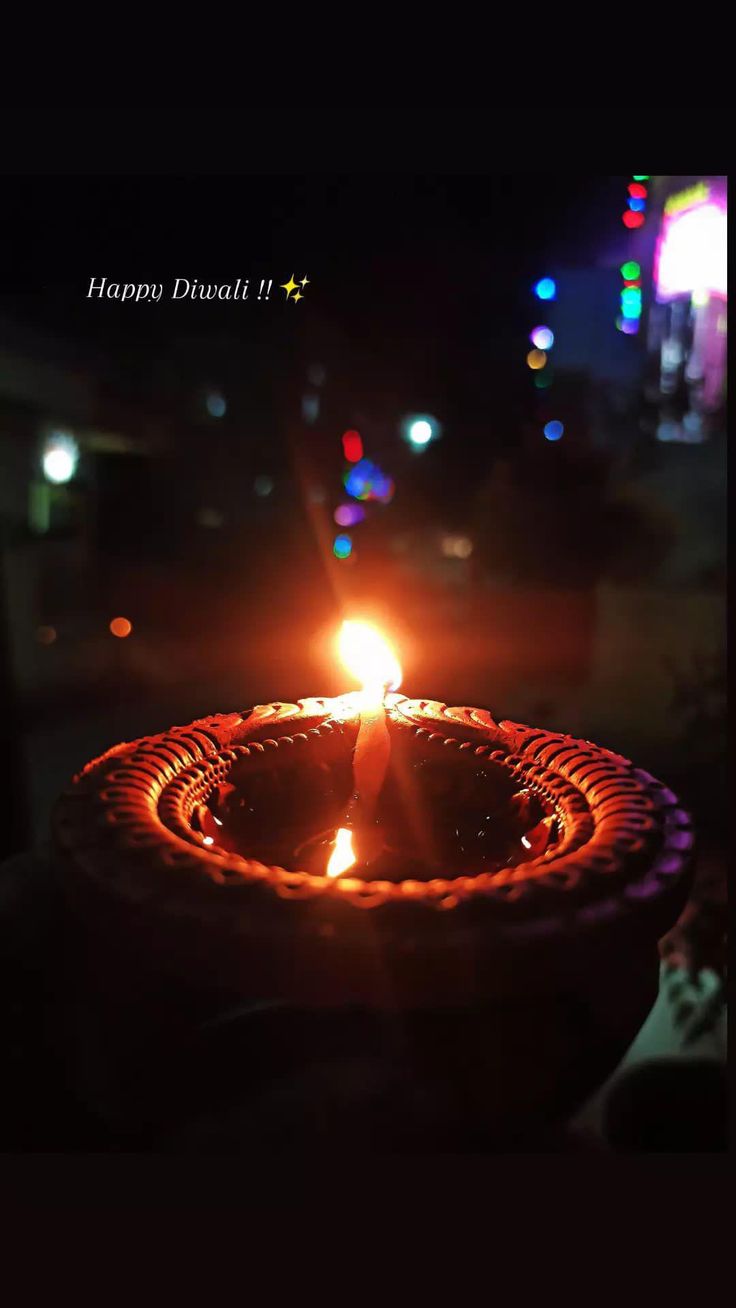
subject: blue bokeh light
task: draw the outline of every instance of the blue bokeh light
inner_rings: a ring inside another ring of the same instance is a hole
[[[227,409],[227,405],[224,397],[219,393],[213,392],[207,395],[206,402],[207,412],[213,417],[218,418],[224,416]]]
[[[541,300],[546,301],[555,300],[557,291],[556,282],[551,277],[544,277],[537,282],[534,288],[535,295]]]
[[[560,439],[564,432],[564,424],[556,419],[547,423],[544,427],[544,436],[549,441],[556,441]]]

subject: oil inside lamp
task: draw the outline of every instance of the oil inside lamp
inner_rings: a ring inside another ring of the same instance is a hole
[[[387,770],[391,749],[385,709],[385,696],[388,690],[396,690],[401,682],[401,667],[390,645],[370,623],[349,620],[342,623],[338,644],[340,657],[346,669],[362,683],[362,690],[358,696],[360,723],[353,759],[353,795],[347,813],[344,826],[338,829],[332,854],[327,865],[327,875],[334,878],[355,864],[357,857],[353,845],[351,829],[355,830],[360,843],[363,860],[368,862],[383,848],[383,840],[375,821],[376,808]]]
[[[388,691],[398,688],[403,674],[395,652],[373,625],[360,621],[345,621],[340,630],[336,645],[341,662],[363,687],[334,701],[337,717],[357,728],[350,751],[340,751],[338,733],[326,751],[324,745],[305,768],[301,753],[264,751],[263,744],[253,744],[249,762],[235,766],[193,813],[192,825],[205,847],[224,852],[230,850],[263,863],[336,879],[349,872],[377,880],[427,879],[438,876],[475,874],[533,860],[559,837],[551,806],[515,782],[498,763],[455,751],[426,751],[411,733],[389,733]]]

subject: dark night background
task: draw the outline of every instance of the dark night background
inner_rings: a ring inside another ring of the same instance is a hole
[[[68,773],[113,739],[159,729],[174,717],[341,688],[342,680],[325,638],[345,607],[366,607],[388,621],[404,650],[405,688],[600,738],[690,785],[689,713],[705,723],[696,751],[720,748],[717,690],[722,653],[724,442],[717,414],[702,444],[663,444],[655,438],[658,406],[644,343],[615,332],[618,262],[630,254],[621,220],[627,177],[577,175],[560,187],[544,174],[489,177],[54,178],[52,209],[42,177],[6,187],[4,208],[3,373],[2,415],[6,605],[31,807],[26,840],[41,838],[50,802]],[[353,534],[354,558],[335,560],[333,509],[342,499],[342,431],[360,429],[366,452],[396,481],[392,503],[372,506]],[[76,478],[60,491],[43,535],[28,527],[29,482],[39,480],[40,436],[50,426],[75,431],[82,452]],[[572,280],[571,307],[550,358],[595,331],[604,285],[611,311],[598,325],[594,355],[572,348],[548,391],[535,391],[525,360],[531,328],[563,311],[565,276]],[[214,283],[251,279],[247,302],[166,300],[176,276]],[[92,277],[166,284],[159,304],[86,299]],[[400,438],[400,423],[410,413],[432,413],[442,424],[442,437],[418,453]],[[538,276],[562,276],[556,304],[544,305],[531,293]],[[293,273],[310,281],[301,303],[286,303],[278,284]],[[468,559],[442,556],[442,537],[455,533],[473,542]],[[120,613],[134,624],[127,642],[110,637],[107,623]],[[545,442],[540,429],[553,416],[567,423],[563,441]],[[222,395],[228,408],[220,419],[207,414],[207,394]],[[303,415],[303,396],[318,396],[320,413],[310,423]],[[261,277],[274,281],[268,304],[255,299]],[[54,643],[38,645],[39,626],[54,627]],[[274,484],[266,496],[254,492],[258,476]],[[689,180],[665,178],[671,191]]]
[[[3,195],[0,306],[0,523],[2,528],[4,749],[16,760],[1,827],[3,856],[44,842],[52,800],[79,767],[111,744],[209,713],[348,689],[330,641],[344,613],[375,615],[397,637],[407,694],[490,707],[495,714],[600,741],[663,777],[694,810],[709,876],[723,878],[725,835],[725,394],[708,404],[684,367],[663,382],[658,342],[676,327],[657,318],[651,264],[664,201],[699,177],[652,176],[646,226],[631,233],[621,223],[631,176],[571,173],[472,176],[7,177]],[[334,557],[334,509],[344,501],[342,434],[351,428],[396,487],[390,503],[368,503],[348,560]],[[42,444],[54,431],[72,432],[81,452],[74,479],[51,489],[42,477]],[[623,260],[642,264],[643,330],[631,338],[615,330]],[[166,299],[176,276],[213,284],[250,280],[247,301]],[[91,276],[114,282],[165,283],[159,304],[86,298]],[[526,361],[532,328],[546,322],[555,330],[552,386],[538,389]],[[402,424],[413,414],[432,414],[442,434],[421,450],[404,440]],[[554,304],[535,299],[532,287],[544,275],[558,282]],[[280,282],[309,278],[302,301],[287,303]],[[130,619],[131,635],[116,640],[108,626],[116,615]],[[544,440],[543,426],[554,418],[565,423],[561,441]],[[273,281],[268,303],[256,300],[261,278]],[[221,417],[208,412],[208,396],[226,401]]]

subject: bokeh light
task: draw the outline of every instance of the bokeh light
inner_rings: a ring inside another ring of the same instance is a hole
[[[633,175],[634,182],[641,182],[650,180],[649,175]]]
[[[564,433],[564,424],[556,419],[545,424],[543,431],[545,438],[549,441],[556,441],[560,439]]]
[[[79,460],[79,448],[76,441],[71,435],[61,432],[55,432],[50,437],[46,444],[42,457],[42,466],[45,478],[54,484],[63,484],[69,482],[74,475]]]
[[[550,301],[555,299],[557,289],[555,281],[549,277],[544,277],[537,282],[534,288],[535,295],[541,300],[546,301]]]
[[[625,226],[630,229],[636,229],[642,226],[645,220],[645,214],[628,209],[622,216],[622,220]]]
[[[210,392],[206,398],[206,408],[209,415],[215,418],[219,418],[225,415],[227,409],[227,405],[224,396],[218,392]]]
[[[57,638],[57,631],[53,626],[47,625],[42,625],[37,628],[36,638],[39,643],[46,646],[53,644]]]
[[[624,334],[635,335],[639,329],[639,318],[628,318],[619,316],[616,321],[617,329]]]
[[[628,281],[634,281],[640,278],[641,272],[640,266],[636,261],[630,260],[622,265],[620,270],[623,278]]]
[[[541,389],[545,389],[551,386],[554,379],[554,371],[548,366],[542,370],[535,373],[533,380],[534,388]]]
[[[360,461],[363,457],[364,452],[362,439],[359,433],[355,430],[350,430],[343,434],[342,441],[344,456],[347,462],[356,463]]]
[[[309,425],[313,425],[319,416],[320,408],[320,397],[315,394],[306,393],[302,397],[301,407],[303,420]]]
[[[437,419],[428,413],[418,414],[407,415],[403,422],[401,429],[403,437],[415,452],[422,452],[430,443],[438,438],[441,432],[441,426]]]
[[[447,534],[442,537],[441,544],[441,548],[442,554],[446,557],[462,559],[464,560],[470,557],[473,551],[473,542],[469,537],[462,535]]]
[[[425,445],[432,439],[432,429],[431,425],[427,420],[419,419],[412,423],[409,430],[409,438],[412,443],[416,445]]]
[[[270,477],[266,475],[260,475],[254,479],[253,487],[255,494],[261,497],[266,497],[271,494],[274,488],[274,480]]]
[[[647,188],[639,183],[635,182],[628,186],[629,195],[633,198],[645,200],[647,197]]]
[[[347,471],[343,479],[344,485],[349,495],[356,499],[364,501],[372,500],[387,504],[393,496],[395,487],[392,479],[382,472],[380,468],[367,459],[362,459]]]
[[[628,203],[631,211],[640,212],[644,211],[646,207],[646,203],[644,199],[636,198],[630,198]]]
[[[342,527],[347,527],[354,526],[365,518],[365,510],[358,504],[342,504],[337,507],[334,513],[334,519],[337,524]]]
[[[352,541],[349,535],[343,534],[339,534],[335,539],[333,546],[333,552],[338,559],[344,559],[350,556],[352,552]]]
[[[539,349],[533,349],[527,354],[526,361],[530,369],[534,370],[543,369],[547,361],[547,357],[545,352]]]
[[[109,629],[112,635],[122,639],[128,637],[132,631],[132,624],[129,619],[122,617],[117,617],[112,619],[109,625]]]
[[[539,326],[534,328],[530,335],[530,339],[534,346],[541,350],[548,350],[554,345],[554,334],[551,329],[545,326]]]
[[[642,296],[640,288],[628,287],[621,292],[621,304],[626,316],[639,316],[641,312]]]
[[[706,290],[727,297],[727,217],[725,208],[717,204],[699,204],[694,207],[666,218],[659,236],[655,258],[655,278],[659,300],[671,299],[679,295]]]

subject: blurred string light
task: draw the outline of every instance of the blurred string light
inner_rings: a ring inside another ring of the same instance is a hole
[[[640,315],[641,309],[641,288],[627,285],[621,294],[621,304],[627,316],[636,317]]]
[[[537,282],[534,287],[534,292],[538,299],[545,301],[550,301],[555,299],[557,290],[556,283],[551,277],[544,277]]]
[[[533,345],[540,350],[545,351],[549,350],[554,344],[554,334],[551,329],[545,326],[539,326],[534,328],[530,335],[530,339]]]
[[[312,394],[305,394],[302,398],[302,416],[304,420],[308,425],[312,425],[318,418],[320,409],[320,399],[318,395]]]
[[[621,265],[621,274],[625,281],[635,281],[640,278],[641,272],[640,266],[636,261],[630,260]]]
[[[379,467],[367,459],[363,458],[345,473],[344,480],[344,486],[349,495],[356,499],[364,501],[372,500],[387,504],[392,499],[395,489],[393,480],[381,471]]]
[[[74,437],[66,433],[57,431],[52,433],[45,445],[42,457],[42,466],[45,479],[54,484],[63,484],[69,482],[75,473],[79,458],[79,448]]]
[[[350,527],[355,525],[365,519],[365,510],[358,504],[353,503],[351,504],[342,504],[337,507],[334,513],[334,519],[337,524],[342,527]]]
[[[553,442],[559,440],[564,433],[564,424],[556,419],[546,423],[543,430],[546,439]]]
[[[412,443],[416,445],[425,445],[431,440],[432,434],[432,428],[430,423],[425,420],[421,419],[412,422],[409,432],[409,438]]]
[[[127,638],[131,633],[133,628],[130,620],[124,617],[117,617],[110,620],[109,629],[112,635],[120,639]]]
[[[346,534],[340,534],[335,539],[333,546],[333,553],[339,559],[344,559],[350,556],[352,552],[352,541],[350,536]]]
[[[644,225],[645,217],[644,213],[627,209],[622,216],[622,220],[625,226],[630,229],[637,229]]]
[[[254,479],[253,487],[255,494],[261,497],[266,497],[271,494],[274,488],[274,482],[272,478],[266,475],[259,475]]]
[[[633,175],[634,182],[640,182],[649,181],[650,179],[649,175]]]
[[[550,364],[548,352],[552,349],[555,343],[555,335],[552,329],[543,323],[533,328],[530,334],[530,339],[534,348],[526,355],[526,362],[533,375],[533,384],[536,390],[543,391],[552,386],[554,371]],[[533,290],[537,298],[543,301],[554,301],[557,296],[557,284],[552,277],[544,277],[535,284]]]
[[[441,543],[441,548],[442,554],[446,557],[464,559],[469,558],[473,551],[473,542],[469,537],[462,535],[445,534],[442,538]]]
[[[206,408],[209,415],[215,418],[219,418],[224,416],[227,410],[227,405],[224,396],[218,392],[210,392],[206,398]]]
[[[429,414],[413,414],[407,416],[402,423],[402,436],[415,451],[420,452],[441,435],[441,425],[436,418]]]
[[[641,266],[636,260],[626,260],[620,268],[623,285],[620,295],[620,311],[615,320],[616,328],[625,335],[635,336],[639,330],[642,311]],[[628,195],[628,206],[622,217],[623,224],[630,230],[641,228],[645,222],[648,193],[648,189],[643,183],[649,181],[649,176],[635,175],[627,187]]]
[[[346,461],[352,463],[358,463],[363,457],[364,452],[362,439],[358,431],[354,430],[348,430],[343,434],[342,441],[344,456]]]

